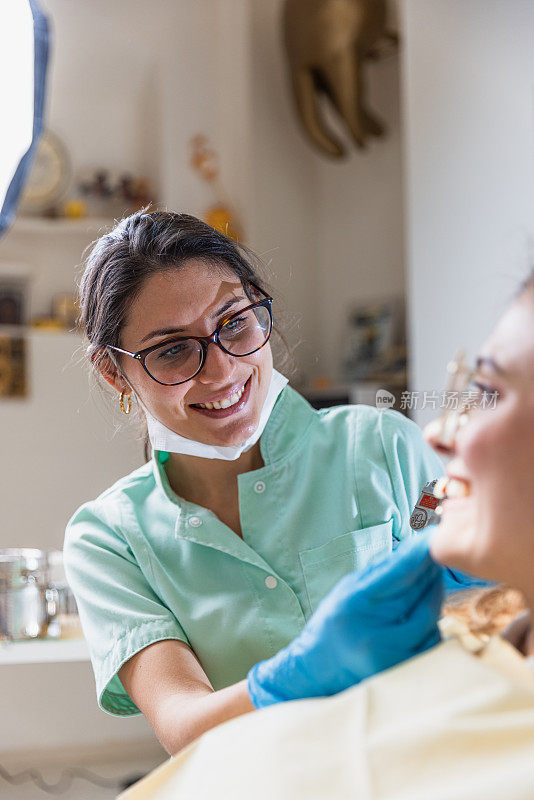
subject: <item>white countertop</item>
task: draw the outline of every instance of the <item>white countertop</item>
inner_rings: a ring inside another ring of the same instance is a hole
[[[80,662],[89,660],[89,653],[85,639],[66,639],[60,640],[44,639],[40,640],[19,641],[11,643],[0,643],[0,665],[8,665],[38,663],[69,662]]]

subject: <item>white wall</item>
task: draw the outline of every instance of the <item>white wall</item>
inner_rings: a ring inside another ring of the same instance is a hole
[[[353,303],[404,294],[402,221],[401,140],[399,117],[399,60],[396,54],[367,66],[369,104],[388,127],[388,135],[382,140],[372,140],[364,151],[357,150],[332,114],[328,117],[348,147],[349,158],[339,162],[318,154],[301,132],[291,98],[282,40],[281,16],[283,0],[254,0],[252,24],[253,57],[251,61],[253,73],[253,168],[254,179],[252,245],[272,257],[280,289],[290,316],[300,320],[290,339],[301,342],[296,352],[297,363],[307,376],[322,375],[339,376],[341,339],[347,314]]]
[[[534,3],[521,0],[403,0],[403,15],[406,141],[408,280],[413,390],[443,389],[445,364],[458,349],[466,346],[472,358],[526,269],[530,238],[534,227],[533,121],[534,109]],[[421,423],[434,413],[430,410],[418,416]]]
[[[298,129],[289,94],[283,57],[279,1],[251,0],[250,52],[249,57],[250,87],[250,220],[250,244],[263,258],[273,272],[272,282],[282,302],[277,305],[285,310],[289,341],[296,347],[295,360],[302,373],[312,370],[317,346],[313,323],[317,310],[318,228],[319,190],[313,154],[308,148]]]
[[[356,305],[404,295],[403,214],[399,80],[399,55],[395,52],[380,61],[369,65],[366,70],[370,106],[388,129],[385,138],[370,140],[365,151],[352,150],[351,159],[345,163],[335,163],[316,158],[318,179],[319,213],[317,290],[321,311],[326,320],[319,344],[319,364],[322,370],[333,364],[339,370],[342,353],[338,347],[347,331],[346,321],[350,310]]]
[[[73,334],[49,333],[35,331],[26,337],[29,395],[23,399],[5,399],[0,404],[0,425],[2,432],[2,452],[7,455],[1,466],[0,503],[3,511],[0,532],[0,547],[26,546],[47,549],[62,548],[66,522],[82,503],[94,498],[122,476],[144,463],[144,446],[134,421],[120,413],[117,398],[112,398],[92,380],[86,363],[81,337]]]

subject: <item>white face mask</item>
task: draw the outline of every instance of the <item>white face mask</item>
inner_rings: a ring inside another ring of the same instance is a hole
[[[260,415],[258,426],[252,435],[244,442],[238,445],[230,446],[219,446],[207,444],[188,439],[175,433],[167,428],[155,418],[143,407],[146,415],[149,437],[153,450],[169,452],[212,459],[235,460],[244,452],[248,451],[259,439],[265,427],[277,399],[282,390],[289,380],[275,370],[273,370],[270,386]]]

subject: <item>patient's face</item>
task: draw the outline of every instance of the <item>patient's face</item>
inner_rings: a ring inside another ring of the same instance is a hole
[[[463,480],[469,488],[469,497],[445,500],[443,507],[443,519],[435,534],[432,545],[432,553],[441,562],[491,580],[505,581],[521,589],[534,573],[534,290],[529,289],[505,314],[482,349],[482,360],[475,379],[480,387],[499,393],[496,407],[472,410],[466,425],[460,428],[453,447],[453,459],[447,467],[448,475]]]

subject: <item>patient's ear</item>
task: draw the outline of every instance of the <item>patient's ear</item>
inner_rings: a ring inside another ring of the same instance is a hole
[[[96,353],[93,359],[94,366],[106,382],[120,393],[131,390],[127,382],[108,353],[104,350]]]

